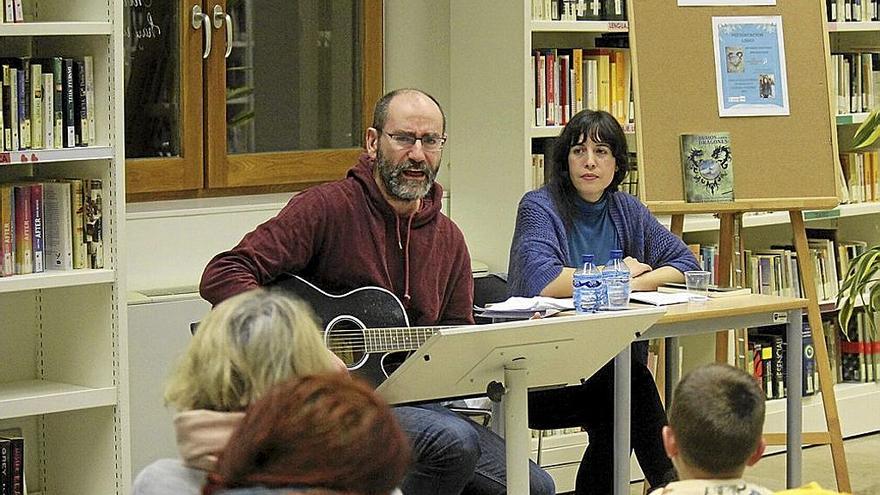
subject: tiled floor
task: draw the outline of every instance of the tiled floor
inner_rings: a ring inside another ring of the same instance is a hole
[[[844,443],[853,495],[880,495],[880,434],[875,434],[847,440]],[[836,489],[836,480],[829,446],[805,448],[803,455],[803,482],[816,481],[824,488]],[[766,457],[746,471],[746,479],[774,490],[782,489],[785,485],[785,454],[779,454]]]
[[[845,440],[845,449],[853,495],[880,495],[880,433]],[[813,447],[805,449],[803,455],[803,482],[816,481],[824,488],[835,489],[836,485],[830,449],[826,447]],[[775,454],[764,458],[754,466],[746,470],[745,477],[748,481],[779,491],[785,487],[785,454]],[[642,483],[634,483],[630,494],[635,495],[642,495]]]

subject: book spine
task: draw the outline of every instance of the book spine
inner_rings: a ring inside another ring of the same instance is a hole
[[[88,182],[86,201],[85,214],[85,238],[87,243],[88,255],[88,267],[95,269],[104,268],[103,241],[103,225],[102,221],[103,209],[103,196],[102,181],[99,179],[89,179]]]
[[[30,59],[21,59],[21,68],[19,71],[19,84],[18,88],[19,104],[19,124],[21,149],[31,149],[31,124],[30,117],[31,103],[30,74],[31,66]]]
[[[47,269],[56,270],[71,270],[73,266],[73,255],[71,217],[71,185],[66,182],[47,182],[43,184],[44,214],[44,248],[47,261]]]
[[[63,89],[64,85],[62,61],[61,57],[53,57],[52,62],[52,70],[54,85],[53,94],[54,120],[54,132],[53,148],[59,149],[64,147],[64,128],[63,124],[64,120],[64,108]]]
[[[73,257],[73,269],[87,268],[87,248],[85,243],[84,230],[84,181],[81,179],[70,179],[71,189],[71,209]]]
[[[19,118],[18,75],[18,68],[10,68],[10,114],[11,144],[11,150],[16,151],[20,149],[19,122]]]
[[[12,495],[10,488],[12,465],[11,442],[6,439],[0,439],[0,495]]]
[[[74,106],[75,124],[75,137],[77,146],[87,146],[89,143],[89,137],[88,133],[89,129],[87,109],[85,70],[83,61],[74,60],[74,75],[75,101]]]
[[[32,243],[33,243],[31,222],[32,220],[30,190],[30,185],[14,185],[13,189],[15,205],[14,214],[15,214],[16,270],[16,274],[28,274],[33,272],[33,254]]]
[[[42,127],[44,148],[50,149],[55,147],[55,124],[54,126],[55,117],[54,96],[53,98],[54,88],[54,77],[52,73],[46,73],[42,75],[43,83],[43,107]]]
[[[2,253],[2,260],[0,260],[0,275],[5,276],[15,275],[15,254],[14,229],[15,225],[14,208],[14,199],[11,185],[7,184],[0,184],[0,231],[2,231],[2,238],[0,238],[0,253]]]
[[[0,89],[0,149],[5,150],[9,150],[9,140],[6,132],[9,120],[9,90],[6,83],[8,76],[8,65],[2,65],[2,74],[0,74],[0,85],[3,85]]]
[[[33,239],[32,246],[33,253],[34,273],[45,272],[43,228],[43,188],[42,184],[37,183],[30,185],[31,215],[32,213],[32,235]]]
[[[802,393],[804,396],[813,395],[817,389],[817,384],[815,380],[816,363],[815,360],[815,349],[811,329],[808,323],[804,322],[802,330]]]
[[[16,23],[24,22],[24,15],[23,11],[22,0],[14,0],[14,18]]]
[[[94,145],[97,143],[96,136],[95,96],[94,79],[94,58],[87,54],[83,59],[85,73],[86,89],[86,110],[88,121],[88,133],[89,137],[88,144]]]
[[[43,92],[42,65],[36,63],[31,65],[30,86],[30,107],[31,129],[31,147],[35,149],[41,149],[44,147],[43,140],[43,110],[42,106]]]
[[[9,439],[11,443],[11,491],[12,495],[27,495],[24,490],[24,439],[20,437]]]
[[[63,147],[68,148],[76,146],[76,125],[77,117],[75,113],[75,109],[76,91],[74,83],[74,65],[72,59],[65,58],[62,65],[63,71],[63,114],[64,138]]]

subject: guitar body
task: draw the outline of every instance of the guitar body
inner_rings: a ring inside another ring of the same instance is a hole
[[[415,347],[408,345],[400,348],[407,350],[382,352],[370,352],[385,336],[368,329],[381,329],[398,330],[409,327],[409,321],[403,305],[395,295],[386,289],[375,287],[364,287],[339,295],[330,294],[298,276],[294,275],[278,280],[272,285],[293,293],[310,304],[320,321],[323,329],[325,344],[344,361],[350,371],[376,385],[380,383],[399,366]]]

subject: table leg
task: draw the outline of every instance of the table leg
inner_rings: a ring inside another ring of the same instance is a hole
[[[613,465],[614,475],[614,495],[625,495],[629,493],[630,473],[630,457],[631,385],[631,349],[629,345],[616,356],[614,362],[615,374],[614,389],[615,393],[614,412],[614,461]]]
[[[505,435],[507,486],[507,493],[511,495],[529,495],[529,468],[530,438],[528,426],[528,412],[527,371],[525,360],[516,361],[505,367],[505,393],[502,398],[502,402],[505,419],[504,425]]]
[[[786,441],[787,445],[786,480],[786,487],[793,488],[800,486],[802,481],[802,383],[802,360],[803,354],[802,333],[803,327],[802,310],[798,309],[788,312],[787,336],[786,419]]]
[[[679,351],[679,337],[667,337],[665,344],[665,386],[664,393],[666,410],[668,411],[671,404],[674,390],[680,378],[679,373],[680,364],[679,361],[680,356]]]

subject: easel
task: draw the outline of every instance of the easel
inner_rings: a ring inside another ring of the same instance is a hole
[[[813,262],[809,250],[802,210],[789,210],[790,222],[792,226],[795,250],[797,254],[800,279],[803,285],[805,298],[809,300],[807,313],[812,335],[827,430],[822,432],[803,432],[803,441],[807,444],[830,445],[833,463],[839,492],[852,492],[845,454],[830,366],[815,283]],[[734,234],[739,228],[742,212],[725,212],[720,214],[719,243],[718,285],[728,286],[731,279],[731,271],[734,261]],[[728,362],[728,332],[717,332],[715,342],[716,362]],[[672,214],[671,231],[679,237],[683,235],[684,214]],[[786,445],[786,435],[782,433],[772,433],[763,435],[769,445]],[[665,377],[666,382],[672,382],[671,377]]]
[[[636,131],[641,199],[654,214],[672,215],[672,232],[682,233],[685,214],[712,213],[720,214],[719,249],[719,282],[727,283],[730,279],[738,217],[743,213],[759,211],[788,211],[805,295],[809,302],[807,312],[814,339],[827,431],[802,435],[805,443],[831,445],[838,490],[851,491],[815,286],[813,266],[806,240],[803,211],[829,209],[838,205],[837,132],[831,104],[829,46],[823,3],[812,0],[792,0],[769,6],[724,6],[681,7],[675,2],[628,1],[629,30],[636,116]],[[779,16],[782,20],[788,88],[780,88],[789,98],[788,114],[776,116],[720,117],[715,69],[721,55],[714,50],[713,18],[730,16],[743,17]],[[724,203],[686,203],[679,141],[682,134],[728,131],[733,155],[734,201]],[[728,353],[727,331],[716,336],[716,358],[726,362]],[[770,444],[784,443],[784,435],[766,435]],[[673,382],[667,377],[667,391]]]

